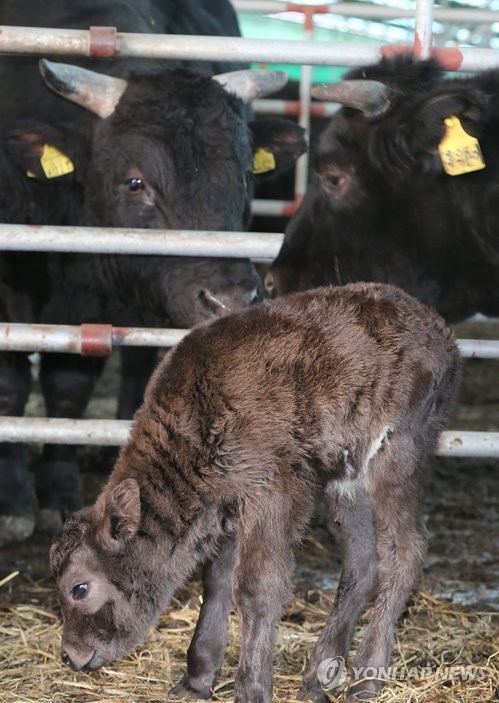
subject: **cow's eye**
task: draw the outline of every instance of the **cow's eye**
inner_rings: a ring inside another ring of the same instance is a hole
[[[338,174],[327,174],[323,179],[326,186],[332,188],[338,188],[342,186],[345,182],[345,176]]]
[[[72,596],[74,600],[80,600],[84,599],[88,592],[89,588],[88,583],[81,583],[76,585],[72,589]]]
[[[144,184],[142,179],[138,177],[133,177],[129,178],[126,184],[130,192],[137,192],[143,189],[144,188]]]

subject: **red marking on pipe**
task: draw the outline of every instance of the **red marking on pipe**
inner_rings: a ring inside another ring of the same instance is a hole
[[[283,113],[287,116],[297,116],[300,112],[300,103],[297,101],[290,100],[286,101],[283,101]],[[309,110],[310,114],[315,117],[322,117],[326,115],[326,106],[320,103],[311,103]]]
[[[432,49],[431,54],[441,65],[446,70],[453,71],[458,70],[461,66],[464,58],[461,50],[456,47],[452,47],[444,48],[441,47]]]
[[[130,327],[112,327],[112,340],[113,344],[119,345],[128,335],[130,331]]]
[[[314,18],[314,12],[309,10],[311,9],[309,7],[308,9],[305,13],[304,18],[304,30],[307,31],[311,32],[313,30],[314,24],[313,22]]]
[[[308,31],[313,30],[313,20],[315,14],[324,14],[329,12],[329,8],[327,5],[317,6],[288,3],[286,9],[291,12],[299,12],[304,14],[304,29]]]
[[[294,203],[290,204],[282,207],[281,216],[290,218],[294,215],[296,211],[296,207]]]
[[[413,54],[413,46],[409,45],[384,45],[380,47],[380,51],[383,58],[393,58],[400,55],[404,55]]]
[[[297,4],[291,2],[286,4],[285,11],[292,12],[300,12],[306,15],[311,14],[325,14],[330,12],[329,5],[321,5],[313,6],[309,5]]]
[[[281,215],[285,217],[292,217],[296,212],[301,204],[304,196],[301,194],[296,194],[294,202],[286,205],[282,207]]]
[[[119,55],[119,51],[117,47],[117,27],[95,26],[91,26],[89,29],[89,56],[101,58],[113,58]]]
[[[81,354],[84,356],[109,356],[112,352],[112,326],[108,324],[83,324],[80,326],[81,332]]]
[[[461,66],[464,58],[461,49],[454,47],[433,47],[430,52],[431,57],[435,59],[439,62],[443,69],[451,71],[458,70]],[[383,58],[393,58],[396,56],[413,54],[417,56],[416,51],[416,41],[414,46],[408,45],[384,45],[379,49]]]
[[[312,103],[310,106],[310,112],[312,116],[317,117],[322,117],[326,116],[326,106],[323,105],[318,103]]]
[[[415,57],[421,58],[423,54],[423,48],[421,39],[418,33],[416,32],[415,31],[414,45],[413,49]]]

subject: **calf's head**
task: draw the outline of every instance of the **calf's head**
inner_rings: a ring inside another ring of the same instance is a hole
[[[151,540],[139,535],[140,501],[139,489],[134,479],[126,479],[93,506],[79,511],[66,522],[62,533],[52,546],[50,554],[51,567],[56,578],[63,619],[63,631],[61,653],[63,661],[75,670],[95,670],[116,658],[124,656],[143,640],[154,620],[164,605],[169,592],[168,585],[156,575],[154,567],[161,558]]]

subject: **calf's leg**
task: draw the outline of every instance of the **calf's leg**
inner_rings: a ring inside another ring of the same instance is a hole
[[[389,664],[394,638],[395,625],[408,600],[421,566],[426,545],[425,532],[422,516],[423,475],[419,453],[411,437],[398,432],[392,438],[387,447],[374,461],[368,477],[368,490],[372,501],[379,565],[379,588],[371,620],[356,654],[352,668],[353,682],[348,691],[347,702],[370,700],[378,694],[384,683],[385,671]]]
[[[218,555],[213,559],[207,562],[203,569],[203,601],[193,637],[187,653],[187,672],[179,683],[171,689],[170,695],[181,698],[208,699],[212,694],[212,688],[220,671],[227,642],[227,621],[232,602],[232,576],[235,558],[235,546],[233,540],[225,540],[221,546]]]
[[[234,703],[271,703],[272,693],[273,636],[276,622],[281,615],[283,607],[291,592],[291,576],[294,564],[292,547],[297,540],[299,532],[308,517],[308,513],[283,496],[272,492],[268,487],[268,497],[258,496],[258,504],[247,508],[246,514],[242,516],[237,538],[238,542],[237,557],[234,573],[234,599],[241,617],[241,650],[235,682]]]
[[[365,491],[358,489],[354,497],[336,495],[336,490],[332,484],[327,491],[327,502],[331,531],[338,537],[343,553],[343,566],[332,611],[319,637],[306,668],[299,696],[299,700],[310,700],[319,703],[327,700],[322,685],[329,691],[341,683],[340,677],[350,646],[355,625],[366,604],[376,591],[378,578],[377,554],[371,503]],[[321,662],[331,660],[325,668],[325,679],[319,682],[318,673]]]

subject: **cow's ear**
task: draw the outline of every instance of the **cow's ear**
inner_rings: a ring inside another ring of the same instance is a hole
[[[307,145],[304,129],[291,121],[281,118],[262,118],[249,123],[253,138],[254,168],[255,176],[264,173],[275,174],[285,171],[293,167],[298,157],[307,151]]]
[[[479,140],[488,117],[491,96],[477,90],[460,91],[456,87],[426,97],[413,109],[413,127],[409,131],[411,148],[415,154],[431,154],[435,153],[446,132],[446,119],[453,117],[458,119],[466,133]]]
[[[77,150],[73,147],[69,148],[67,132],[61,128],[57,128],[51,125],[33,121],[19,121],[10,125],[4,134],[3,139],[6,152],[11,162],[21,169],[26,176],[41,181],[54,182],[65,178],[72,177],[76,169],[75,162],[77,158],[68,152]]]
[[[118,550],[136,535],[140,522],[141,513],[140,494],[140,489],[135,479],[130,478],[124,480],[113,489],[107,496],[101,525],[100,536],[105,546],[113,550]]]

